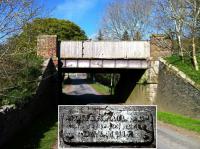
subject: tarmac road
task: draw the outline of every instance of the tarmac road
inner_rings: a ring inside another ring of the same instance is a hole
[[[200,135],[183,129],[170,125],[160,122],[158,122],[157,129],[157,148],[160,149],[200,149]],[[75,76],[70,78],[72,78],[72,80],[71,84],[69,88],[63,90],[63,92],[69,95],[87,95],[86,98],[88,98],[88,95],[94,94],[95,95],[101,95],[95,91],[89,84],[86,84],[84,80],[81,80],[86,78],[83,76]],[[91,96],[91,98],[95,98],[97,99],[94,99],[100,103],[105,103],[105,102],[101,96],[98,98],[94,97],[96,96]],[[80,103],[80,100],[79,96],[77,99],[78,99]],[[81,100],[85,100],[86,99],[81,99]],[[87,102],[83,102],[83,104],[85,103]],[[200,126],[196,126],[199,127],[200,127]]]
[[[157,133],[157,140],[158,140],[157,144],[157,148],[160,149],[200,149],[200,135],[183,129],[170,125],[162,123],[163,122],[158,122]]]
[[[67,94],[70,95],[84,95],[88,94],[99,95],[101,95],[95,91],[92,87],[85,82],[86,76],[82,75],[76,76],[77,75],[73,76],[70,76],[71,80],[71,88],[67,90],[63,91]]]
[[[63,104],[81,105],[90,104],[111,104],[116,103],[116,100],[114,100],[113,96],[109,95],[102,95],[95,91],[86,81],[86,76],[83,74],[79,74],[78,76],[74,75],[75,76],[70,76],[70,80],[65,77],[64,85],[65,84],[67,84],[63,86]]]

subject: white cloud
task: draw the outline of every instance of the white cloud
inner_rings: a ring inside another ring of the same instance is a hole
[[[64,2],[58,5],[57,6],[55,9],[55,14],[60,18],[72,19],[72,20],[76,19],[77,20],[85,15],[88,11],[89,10],[94,7],[95,7],[95,6],[97,2],[97,0],[65,0]]]

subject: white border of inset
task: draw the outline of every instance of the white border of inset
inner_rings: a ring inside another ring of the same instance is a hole
[[[131,105],[121,104],[123,105],[115,104],[95,104],[93,105],[90,104],[86,105],[58,105],[58,128],[57,141],[58,139],[57,148],[60,149],[69,149],[67,148],[60,148],[59,146],[60,142],[59,137],[60,139],[59,134],[59,107],[62,106],[80,106],[78,107],[83,106],[128,106],[143,107],[154,107],[156,108],[155,115],[156,113],[155,118],[156,125],[155,123],[155,125],[156,129],[155,127],[156,141],[156,148],[138,148],[139,149],[157,149],[158,142],[157,137],[157,105]],[[120,148],[106,147],[102,147],[102,148],[107,149],[118,149]],[[91,149],[95,149],[97,148],[91,147],[86,147]],[[78,149],[84,149],[86,148],[76,147]],[[101,147],[96,147],[100,149]],[[74,147],[69,147],[72,148]],[[133,148],[136,149],[137,149],[137,148]],[[125,147],[124,149],[126,149]]]

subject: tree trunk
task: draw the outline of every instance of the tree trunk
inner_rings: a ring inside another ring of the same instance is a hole
[[[196,71],[200,70],[199,69],[197,60],[196,55],[196,50],[195,39],[193,36],[192,41],[192,57],[194,66]]]
[[[179,51],[180,49],[179,53],[182,60],[183,60],[183,49],[181,41],[181,37],[182,36],[178,35],[178,41]]]

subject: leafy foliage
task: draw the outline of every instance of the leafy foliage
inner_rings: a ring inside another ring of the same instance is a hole
[[[27,34],[31,35],[32,41],[39,35],[41,34],[56,35],[57,35],[59,40],[86,40],[87,38],[84,31],[78,26],[72,22],[67,20],[61,20],[54,18],[47,18],[41,19],[43,18],[39,18],[34,20],[32,21],[34,22],[28,23],[28,24],[24,26],[21,36],[26,36]]]
[[[2,77],[1,75],[0,84],[0,106],[10,104],[20,104],[26,102],[26,101],[36,90],[38,82],[38,77],[41,73],[40,68],[41,70],[41,65],[42,61],[40,58],[33,54],[27,54],[25,55],[13,55],[9,57],[7,66],[4,66],[8,74],[8,77]]]
[[[1,69],[0,70],[0,106],[7,104],[17,104],[24,103],[35,91],[37,87],[39,74],[41,76],[41,70],[40,72],[42,59],[36,56],[36,50],[37,36],[41,34],[57,35],[59,40],[83,40],[87,39],[84,31],[80,29],[80,27],[70,21],[60,20],[52,18],[48,18],[40,19],[38,18],[27,24],[23,27],[23,31],[19,34],[9,38],[4,45],[2,43],[0,46],[0,55],[3,55],[0,58],[0,64]]]

